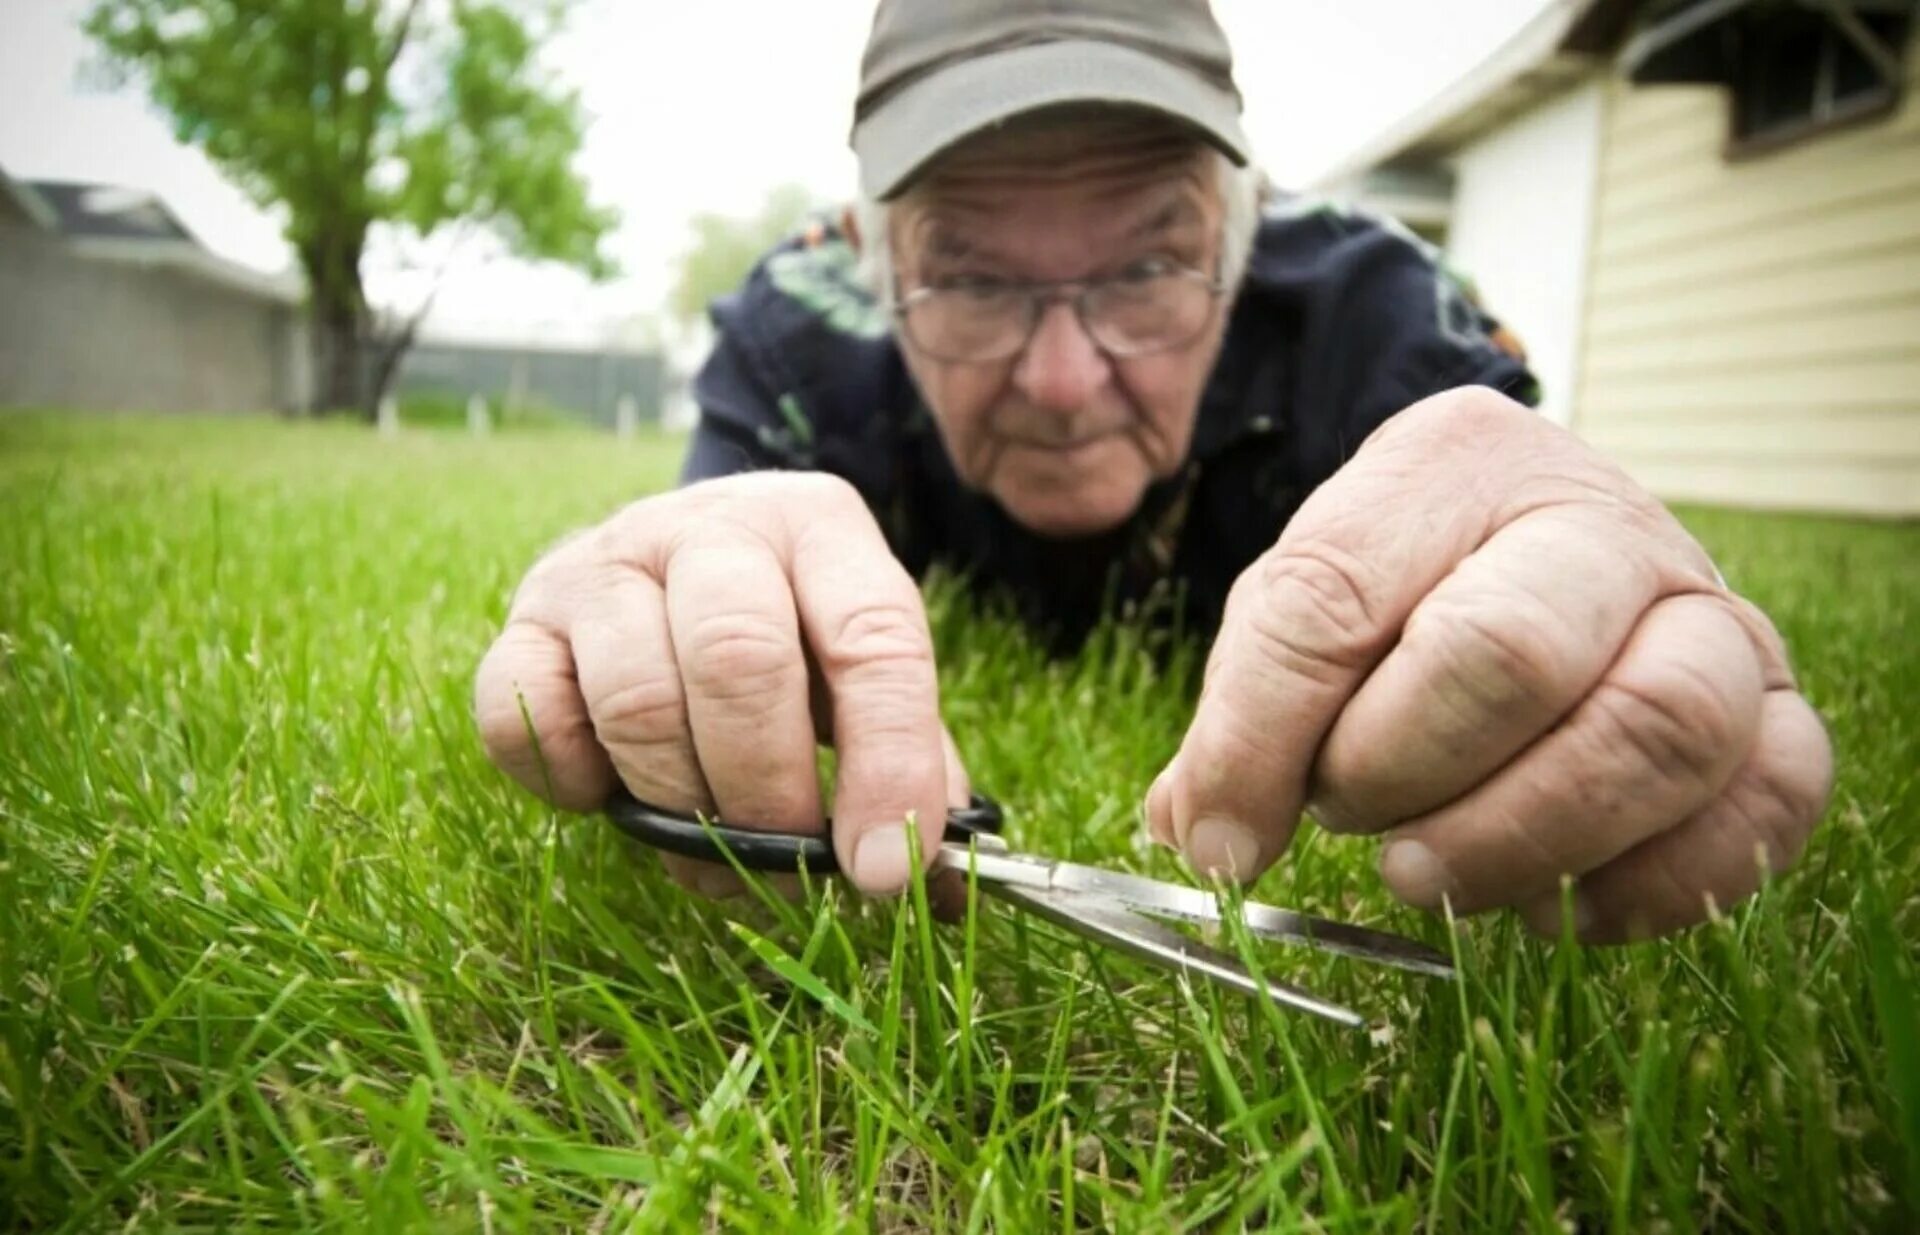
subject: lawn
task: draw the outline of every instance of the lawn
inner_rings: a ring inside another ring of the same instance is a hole
[[[524,566],[561,533],[673,478],[679,443],[525,431],[481,440],[421,430],[388,442],[352,425],[7,415],[0,427],[0,1229],[324,1227],[355,1230],[897,1229],[1909,1229],[1920,1215],[1920,878],[1920,528],[1685,511],[1732,582],[1774,614],[1836,739],[1840,777],[1831,814],[1798,870],[1725,920],[1669,943],[1593,951],[1535,943],[1500,917],[1446,925],[1392,906],[1372,870],[1373,845],[1308,833],[1255,891],[1264,900],[1383,924],[1457,950],[1463,979],[1451,985],[1275,950],[1263,962],[1380,1018],[1371,1034],[1297,1018],[1165,976],[987,904],[963,926],[932,924],[918,902],[858,903],[832,887],[799,904],[698,901],[599,820],[556,816],[489,769],[467,718],[470,675]],[[1140,844],[1136,802],[1178,739],[1196,687],[1196,649],[1155,650],[1141,627],[1109,626],[1078,659],[1053,664],[1013,626],[937,585],[931,596],[948,720],[980,785],[1005,800],[1019,845],[1177,878],[1175,861]]]

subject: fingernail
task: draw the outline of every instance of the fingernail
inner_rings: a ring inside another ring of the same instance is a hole
[[[1380,862],[1380,873],[1397,899],[1415,907],[1433,910],[1440,909],[1445,898],[1453,892],[1453,879],[1445,866],[1429,847],[1417,840],[1395,840],[1385,847]]]
[[[1178,849],[1177,842],[1173,832],[1170,796],[1171,764],[1153,782],[1144,800],[1143,809],[1146,829],[1151,840],[1169,849]]]
[[[906,834],[900,826],[879,826],[868,832],[856,845],[851,874],[856,885],[864,892],[871,894],[885,894],[900,891],[908,882],[910,865]]]
[[[1236,821],[1225,817],[1211,816],[1198,819],[1189,831],[1185,848],[1189,864],[1201,875],[1239,880],[1249,879],[1257,872],[1260,855],[1259,841],[1251,831]]]

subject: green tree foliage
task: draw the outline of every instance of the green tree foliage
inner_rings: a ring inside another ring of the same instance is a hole
[[[801,185],[787,184],[772,189],[756,214],[747,217],[710,213],[696,214],[689,223],[694,239],[680,257],[675,280],[669,294],[668,309],[674,320],[688,326],[702,319],[711,301],[736,289],[760,257],[777,242],[796,231],[817,206],[814,198]]]
[[[539,51],[558,26],[564,5],[546,0],[451,0],[451,4],[370,0],[97,0],[84,23],[120,81],[137,80],[171,119],[179,139],[202,149],[223,172],[265,207],[279,207],[311,292],[321,408],[372,408],[411,330],[401,331],[374,364],[375,324],[363,290],[361,266],[371,228],[385,223],[422,238],[456,221],[493,234],[514,256],[563,262],[600,279],[614,272],[601,247],[618,215],[591,203],[572,166],[585,126],[576,94],[559,87],[539,65]]]

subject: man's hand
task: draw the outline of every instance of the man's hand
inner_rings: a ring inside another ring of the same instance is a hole
[[[474,712],[490,758],[524,785],[569,810],[596,811],[619,781],[643,801],[678,811],[717,812],[729,825],[818,832],[822,818],[815,745],[830,738],[839,750],[833,841],[842,868],[865,893],[898,892],[910,877],[903,821],[911,811],[918,821],[923,863],[934,856],[949,803],[967,801],[966,776],[940,722],[932,646],[919,592],[892,554],[855,489],[823,474],[773,472],[729,477],[643,500],[557,548],[530,571],[477,675]],[[719,895],[735,883],[731,869],[663,856],[680,882]]]
[[[1387,834],[1380,870],[1395,895],[1415,906],[1467,913],[1514,905],[1537,932],[1559,931],[1561,877],[1576,876],[1575,930],[1586,941],[1617,941],[1675,930],[1752,893],[1765,865],[1781,870],[1800,853],[1830,791],[1831,753],[1823,725],[1795,688],[1780,639],[1761,612],[1726,589],[1705,554],[1658,502],[1574,437],[1491,391],[1471,387],[1428,399],[1389,421],[1304,505],[1273,548],[1236,581],[1207,669],[1204,691],[1182,748],[1148,794],[1148,825],[1162,842],[1180,845],[1199,870],[1250,880],[1281,854],[1305,806],[1330,831]]]

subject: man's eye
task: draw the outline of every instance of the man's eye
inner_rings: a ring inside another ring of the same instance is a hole
[[[1125,283],[1144,283],[1167,275],[1175,269],[1174,263],[1165,258],[1155,257],[1137,260],[1123,268],[1115,277],[1115,281]]]

